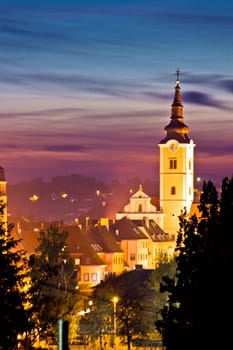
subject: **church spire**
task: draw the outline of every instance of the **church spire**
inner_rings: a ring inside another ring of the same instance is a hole
[[[179,79],[180,73],[179,69],[177,69],[176,73],[177,77],[176,82],[175,91],[173,103],[171,107],[172,107],[171,112],[172,115],[171,118],[182,117],[183,115],[183,106],[181,101],[181,97],[180,90],[181,90],[179,85],[180,81]]]
[[[189,127],[184,124],[183,109],[183,107],[181,99],[181,94],[180,81],[179,76],[180,78],[180,73],[179,69],[177,69],[176,74],[176,83],[173,104],[172,102],[171,109],[171,120],[169,124],[164,128],[167,134],[165,138],[160,142],[165,144],[168,140],[173,139],[177,140],[181,143],[189,143],[189,139],[187,135],[189,132]]]

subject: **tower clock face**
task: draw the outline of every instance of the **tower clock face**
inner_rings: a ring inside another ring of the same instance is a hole
[[[176,140],[172,140],[171,142],[170,140],[169,147],[170,151],[175,152],[177,149],[179,144]]]

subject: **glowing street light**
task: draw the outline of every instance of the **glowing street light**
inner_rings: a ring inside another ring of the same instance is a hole
[[[39,196],[35,194],[33,194],[33,195],[29,197],[29,199],[31,202],[35,202],[39,200]]]
[[[113,302],[113,306],[114,316],[113,314],[114,318],[113,316],[114,326],[114,348],[116,345],[116,335],[117,331],[116,326],[116,306],[118,301],[118,297],[116,296],[114,296],[112,300]]]

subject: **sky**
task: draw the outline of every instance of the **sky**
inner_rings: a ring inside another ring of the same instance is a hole
[[[190,128],[189,137],[195,142],[195,178],[220,182],[224,176],[232,177],[233,170],[233,2],[226,0],[176,0],[98,0],[62,0],[52,1],[0,0],[0,104],[1,152],[0,165],[4,168],[7,182],[13,184],[40,177],[49,182],[53,177],[75,174],[93,176],[102,181],[109,182],[113,180],[125,181],[138,175],[142,180],[159,178],[159,142],[164,138],[164,127],[169,123],[176,79],[176,69],[181,70],[180,83],[185,122]]]

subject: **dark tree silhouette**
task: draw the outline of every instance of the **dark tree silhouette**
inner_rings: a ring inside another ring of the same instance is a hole
[[[163,337],[163,342],[167,350],[202,349],[214,349],[227,348],[232,341],[231,336],[231,319],[233,303],[232,298],[233,287],[231,282],[233,259],[232,249],[233,239],[233,179],[223,178],[220,200],[216,189],[211,181],[203,183],[203,188],[199,207],[200,215],[187,218],[181,215],[180,220],[180,231],[177,238],[176,257],[177,268],[175,278],[164,277],[161,286],[161,291],[168,293],[168,301],[161,311],[161,318],[156,324]]]
[[[0,349],[9,350],[16,348],[18,341],[17,336],[29,330],[28,318],[26,308],[26,288],[27,278],[26,280],[27,262],[24,250],[17,249],[20,241],[21,240],[15,240],[11,233],[14,226],[10,224],[6,229],[6,223],[0,223],[0,325]],[[2,205],[0,209],[2,211]]]
[[[68,232],[64,231],[60,232],[58,227],[51,225],[47,231],[40,231],[39,243],[35,254],[30,257],[30,267],[31,287],[30,291],[31,299],[31,303],[33,306],[33,317],[38,331],[41,337],[46,337],[49,335],[54,338],[56,337],[58,319],[66,319],[68,320],[77,301],[77,272],[75,269],[74,261],[71,257],[67,248],[67,238]]]

